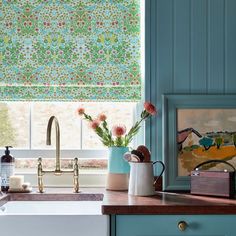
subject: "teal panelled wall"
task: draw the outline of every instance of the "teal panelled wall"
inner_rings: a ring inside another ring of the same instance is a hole
[[[146,99],[150,100],[156,104],[160,111],[158,116],[148,123],[147,128],[146,137],[147,143],[151,148],[153,159],[162,159],[162,143],[161,96],[163,93],[188,94],[225,94],[236,93],[236,0],[146,0],[146,80]]]

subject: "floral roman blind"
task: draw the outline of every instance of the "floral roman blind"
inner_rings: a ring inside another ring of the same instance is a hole
[[[0,100],[9,101],[97,101],[138,101],[141,97],[140,52],[140,0],[41,0],[1,0],[0,7]]]

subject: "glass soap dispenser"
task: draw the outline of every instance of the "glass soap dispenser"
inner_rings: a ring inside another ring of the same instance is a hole
[[[10,154],[10,150],[8,149],[13,147],[11,146],[6,146],[5,155],[4,154],[1,158],[1,190],[4,192],[8,191],[9,187],[9,180],[10,176],[14,175],[15,165],[15,158],[11,155]]]

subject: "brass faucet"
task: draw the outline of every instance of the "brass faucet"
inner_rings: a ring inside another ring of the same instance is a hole
[[[56,136],[56,167],[54,171],[52,170],[43,170],[42,165],[42,158],[38,158],[38,172],[37,170],[38,176],[38,189],[40,193],[44,193],[43,179],[43,175],[47,173],[53,173],[58,176],[62,174],[63,173],[71,173],[73,174],[74,192],[77,193],[79,192],[79,175],[78,158],[75,158],[74,161],[73,170],[61,170],[60,159],[60,130],[59,123],[56,117],[55,116],[51,116],[48,122],[47,131],[47,136],[46,143],[47,145],[51,145],[51,132],[53,120],[55,122]]]

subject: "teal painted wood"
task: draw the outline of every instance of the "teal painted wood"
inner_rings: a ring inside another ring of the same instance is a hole
[[[129,151],[129,148],[127,147],[109,147],[108,164],[108,172],[111,173],[120,173],[125,174],[130,172],[130,167],[127,161],[124,160],[123,157],[124,154]]]
[[[207,50],[208,55],[207,57],[208,73],[207,78],[208,76],[208,93],[224,93],[224,72],[225,68],[224,59],[225,61],[224,54],[224,32],[224,26],[225,0],[210,0],[208,7],[208,33],[207,42],[208,52]]]
[[[150,125],[150,140],[152,140],[152,141],[149,146],[152,151],[152,156],[150,157],[154,160],[159,159],[161,158],[157,156],[156,142],[157,144],[158,137],[156,136],[157,122],[158,117],[156,116],[155,116],[148,120],[148,121]],[[156,26],[157,18],[156,10],[157,8],[157,4],[156,0],[151,0],[151,14],[152,18],[151,19],[152,23],[151,32],[151,51],[155,51],[157,50],[156,31],[152,28]],[[155,103],[157,99],[157,93],[155,92],[157,87],[158,87],[156,79],[152,79],[150,85],[151,90],[150,94],[150,98],[148,101]],[[156,78],[156,75],[157,71],[152,66],[154,62],[154,66],[157,62],[157,53],[151,53],[151,78]],[[148,122],[147,125],[148,127]]]
[[[156,71],[154,67],[152,66],[156,64],[156,53],[151,53],[151,51],[155,51],[156,49],[156,31],[152,29],[155,28],[156,22],[156,0],[149,0],[145,2],[145,100],[154,102],[157,100],[155,91],[156,89],[156,80],[150,78],[156,78],[156,74],[155,76]],[[148,147],[148,148],[152,150],[152,158],[156,160],[156,151],[155,147],[156,147],[155,143],[156,135],[152,133],[155,132],[157,123],[156,118],[156,117],[151,118],[153,119],[149,119],[146,121],[145,128],[146,128],[145,133],[145,142]]]
[[[187,0],[181,0],[177,2],[174,2],[174,35],[174,63],[173,61],[174,69],[173,77],[174,83],[174,93],[190,93],[190,71],[191,73],[190,66],[191,61],[190,52],[190,35],[189,31],[191,23],[191,15],[190,13],[191,1]]]
[[[196,93],[207,94],[236,94],[236,88],[236,29],[235,25],[236,19],[236,0],[170,0],[146,0],[146,6],[150,6],[146,10],[146,50],[146,70],[145,83],[148,89],[146,89],[146,100],[150,100],[156,104],[159,110],[159,115],[151,122],[147,121],[146,143],[150,147],[153,155],[153,159],[163,159],[162,144],[162,121],[161,117],[162,109],[161,95],[167,93],[183,93],[192,94]]]
[[[151,98],[156,100],[152,100],[161,112],[161,98],[160,94],[164,91],[172,91],[173,85],[172,75],[173,69],[172,60],[173,27],[172,29],[173,21],[173,13],[172,0],[154,0],[155,4],[153,3],[151,12],[152,16],[151,19],[155,20],[152,24],[152,37],[155,37],[152,41],[155,46],[151,51],[151,58],[156,59],[151,62],[151,93]],[[161,117],[158,111],[159,116],[155,116],[152,120],[150,125],[151,125],[150,131],[151,137],[151,141],[150,145],[148,144],[151,148],[152,158],[153,160],[162,159],[161,150],[158,144],[162,142],[161,132],[156,132],[162,129],[161,124]],[[155,170],[155,174],[159,174],[157,168]],[[161,80],[158,78],[164,78]],[[167,47],[165,45],[166,43]]]
[[[151,28],[153,28],[150,24],[154,21],[150,18],[156,15],[155,14],[151,14],[152,5],[151,4],[152,1],[146,1],[145,4],[145,81],[144,79],[145,87],[145,99],[146,101],[150,101],[150,97],[152,93],[151,90],[151,81],[152,83],[151,76],[151,55],[154,55],[155,57],[155,54],[151,54],[151,47],[152,49],[151,43],[151,39],[155,40],[156,39],[151,36]],[[145,142],[147,146],[151,149],[151,122],[149,118],[146,122],[145,133]]]
[[[116,215],[110,215],[110,236],[116,236]]]
[[[236,95],[163,95],[163,120],[164,124],[163,131],[163,140],[164,160],[167,170],[164,174],[164,182],[163,186],[164,190],[190,190],[190,176],[178,176],[177,151],[177,139],[176,141],[177,134],[176,109],[197,108],[215,108],[219,109],[224,108],[232,108],[236,109]]]
[[[117,215],[116,218],[116,236],[171,236],[179,236],[183,235],[190,236],[214,236],[236,236],[236,216],[234,215],[175,215],[160,215],[156,216],[144,215]],[[182,233],[178,228],[178,222],[185,221],[188,225],[187,229]]]
[[[236,29],[235,25],[236,19],[236,1],[234,0],[226,0],[225,18],[226,16],[225,23],[226,31],[225,33],[226,47],[225,51],[226,55],[225,61],[226,69],[226,78],[225,76],[226,82],[225,80],[226,86],[226,92],[229,93],[235,93],[236,89],[236,68],[235,64],[236,60]]]
[[[207,91],[207,34],[207,20],[207,10],[208,4],[207,6],[208,1],[204,0],[200,0],[196,1],[192,1],[191,8],[191,13],[192,17],[191,24],[191,77],[191,93],[206,93]]]
[[[156,51],[157,59],[157,64],[156,73],[157,79],[156,83],[158,92],[166,93],[167,92],[173,92],[173,35],[173,0],[157,0],[156,10],[157,20],[156,18],[157,26],[156,24],[157,43],[156,41],[157,47]],[[153,76],[152,79],[156,79]]]

